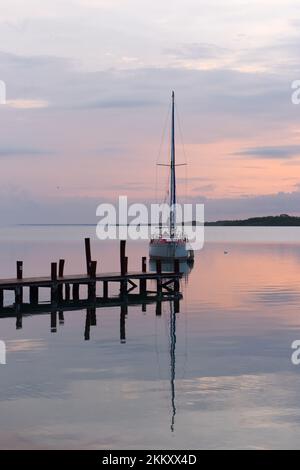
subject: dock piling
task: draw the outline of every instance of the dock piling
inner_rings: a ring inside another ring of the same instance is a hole
[[[23,261],[18,261],[16,262],[17,274],[17,278],[18,280],[22,280],[23,276]],[[23,289],[24,288],[20,287],[18,293],[19,298],[17,302],[21,304],[23,301]]]
[[[91,308],[90,311],[90,316],[91,316],[90,318],[91,326],[95,326],[97,325],[96,308]]]
[[[58,275],[59,277],[63,277],[64,275],[64,271],[65,261],[64,259],[60,259],[59,262],[59,270]]]
[[[70,300],[70,285],[71,284],[67,283],[65,285],[65,300],[68,301]]]
[[[126,252],[126,240],[120,240],[120,266],[121,276],[125,276],[127,272]],[[123,279],[123,280],[120,281],[120,291],[121,297],[125,295],[127,291],[127,281]]]
[[[79,289],[80,285],[78,283],[74,283],[73,286],[72,293],[73,301],[79,301]]]
[[[90,238],[85,238],[85,248],[86,264],[87,274],[89,274],[91,262],[91,253]]]
[[[23,278],[23,261],[18,261],[16,262],[17,268],[17,279],[20,280]]]
[[[57,281],[57,264],[56,262],[52,262],[51,265],[51,280],[53,281]]]
[[[105,301],[108,297],[108,281],[103,281],[103,299],[105,299]]]
[[[29,300],[30,304],[35,305],[39,304],[38,303],[38,286],[30,286],[29,289]]]
[[[65,261],[64,259],[60,259],[59,262],[58,274],[59,278],[62,278],[64,275],[64,269]],[[59,284],[58,287],[58,297],[59,301],[62,301],[63,299],[63,284]]]
[[[51,282],[52,280],[51,287],[51,304],[57,304],[58,300],[58,293],[57,274],[57,264],[56,262],[52,262],[51,265]]]
[[[162,270],[162,264],[160,259],[156,260],[156,272],[159,274],[161,274]]]
[[[22,303],[22,287],[18,286],[16,286],[15,289],[15,304],[20,306]]]
[[[89,300],[96,299],[96,275],[97,265],[97,261],[92,261],[90,262],[89,277],[95,281],[88,284],[88,298],[91,299]]]
[[[121,275],[125,275],[126,273],[126,259],[125,261],[126,255],[126,240],[121,240],[120,243],[120,267]]]

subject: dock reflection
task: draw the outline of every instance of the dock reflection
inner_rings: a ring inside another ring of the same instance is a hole
[[[175,401],[176,395],[175,390],[176,368],[176,316],[180,311],[180,302],[183,297],[181,293],[176,288],[172,289],[165,285],[166,292],[158,291],[148,291],[146,295],[132,294],[129,293],[105,299],[97,298],[93,303],[88,300],[74,301],[64,301],[57,307],[52,304],[46,303],[41,303],[37,305],[25,304],[20,304],[19,308],[16,310],[14,305],[0,309],[0,320],[6,318],[15,318],[17,331],[22,329],[24,321],[29,317],[44,315],[48,316],[50,330],[52,334],[56,334],[61,326],[65,324],[65,312],[77,311],[85,313],[85,317],[82,338],[85,341],[91,341],[93,329],[101,326],[97,320],[97,313],[100,314],[101,308],[119,307],[120,311],[120,324],[119,335],[121,344],[126,344],[126,325],[128,321],[128,311],[131,306],[141,305],[141,312],[146,312],[148,304],[154,306],[155,316],[161,317],[163,309],[164,315],[167,313],[169,326],[168,338],[169,348],[168,346],[170,383],[171,423],[170,428],[173,433],[175,428],[176,405]],[[82,308],[85,303],[87,308]]]
[[[146,295],[130,294],[110,298],[105,300],[98,298],[93,302],[87,301],[73,301],[63,302],[59,305],[59,309],[55,308],[52,304],[42,303],[35,306],[28,304],[22,304],[21,308],[16,311],[14,305],[2,308],[0,311],[0,318],[16,318],[16,329],[22,329],[24,320],[28,317],[43,315],[50,315],[50,332],[55,334],[58,330],[58,325],[64,325],[65,321],[65,312],[76,311],[86,311],[84,334],[84,340],[90,340],[91,327],[97,326],[97,317],[96,312],[102,308],[116,307],[120,307],[120,343],[126,343],[126,320],[128,313],[128,307],[141,305],[141,311],[146,313],[147,305],[155,304],[155,308],[156,316],[161,316],[162,308],[162,304],[168,302],[172,304],[174,312],[179,312],[179,307],[182,294],[178,291],[160,293],[150,292]]]

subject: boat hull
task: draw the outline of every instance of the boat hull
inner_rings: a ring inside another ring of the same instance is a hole
[[[186,243],[181,241],[180,242],[174,241],[170,241],[152,240],[149,249],[149,253],[150,259],[154,259],[169,260],[173,259],[184,260],[192,260],[194,257],[194,253],[190,246]]]

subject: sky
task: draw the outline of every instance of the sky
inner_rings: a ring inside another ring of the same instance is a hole
[[[163,0],[2,0],[0,4],[0,79],[6,83],[7,103],[0,105],[0,205],[1,223],[97,223],[96,208],[101,202],[116,201],[119,195],[127,194],[130,201],[149,202],[161,197],[166,187],[166,174],[157,170],[156,162],[166,162],[168,158],[168,114],[171,92],[175,89],[177,118],[176,125],[177,161],[189,165],[177,169],[179,195],[184,201],[205,202],[205,219],[235,218],[283,213],[300,214],[300,107],[291,102],[292,82],[300,78],[298,61],[300,41],[300,4],[295,0],[209,0]],[[163,128],[167,128],[161,147]]]

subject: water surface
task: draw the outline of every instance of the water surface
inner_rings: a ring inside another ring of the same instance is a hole
[[[56,333],[51,332],[49,315],[23,317],[23,328],[16,330],[16,318],[0,318],[0,339],[7,341],[7,365],[0,365],[0,448],[7,448],[133,449],[142,448],[198,449],[207,448],[299,448],[298,430],[300,419],[299,391],[300,387],[300,368],[291,364],[291,343],[300,337],[300,230],[257,229],[254,241],[253,232],[231,228],[223,233],[216,228],[207,232],[205,247],[197,254],[193,270],[181,283],[183,297],[174,324],[173,304],[163,303],[161,316],[157,316],[155,303],[142,312],[142,306],[129,307],[126,319],[126,342],[120,342],[120,307],[97,309],[97,325],[91,327],[89,341],[85,340],[86,311],[64,312],[64,324],[58,324]],[[24,275],[48,274],[51,261],[66,257],[66,273],[81,272],[84,268],[83,238],[87,229],[80,232],[59,229],[15,228],[0,232],[0,277],[15,275],[15,260],[24,260]],[[118,244],[113,242],[95,242],[93,246],[93,255],[102,271],[113,271],[118,269]],[[127,243],[130,269],[140,268],[141,256],[147,255],[147,243]],[[10,303],[13,298],[6,294],[5,302]]]

